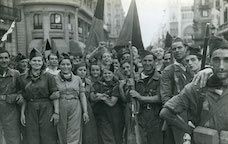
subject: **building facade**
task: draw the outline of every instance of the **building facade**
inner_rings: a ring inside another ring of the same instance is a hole
[[[169,17],[169,30],[170,34],[174,37],[179,37],[183,38],[186,43],[192,43],[193,27],[193,16],[192,3],[179,0],[172,0],[174,1],[169,1],[168,9]]]
[[[202,47],[203,45],[205,35],[206,25],[208,23],[212,23],[212,17],[214,2],[214,0],[194,0],[193,10],[194,12],[193,28],[194,30],[193,40],[195,44]]]
[[[216,27],[217,29],[216,34],[223,37],[228,40],[228,0],[219,0],[215,1],[215,4],[216,2],[215,7],[219,14],[218,19],[219,20],[218,23],[218,27]]]
[[[16,0],[0,0],[0,39],[5,34],[10,27],[13,21],[19,22],[21,19],[20,11],[16,6]],[[8,35],[7,39],[4,44],[6,48],[12,55],[16,55],[18,47],[17,38],[17,34],[16,32],[17,30],[16,27],[12,33]]]
[[[18,47],[18,52],[28,55],[32,48],[35,47],[43,51],[45,42],[48,41],[51,45],[56,47],[56,48],[60,53],[65,52],[69,52],[69,41],[77,41],[82,45],[82,47],[88,36],[89,29],[91,25],[93,14],[95,8],[95,4],[90,0],[39,0],[21,0],[17,3],[21,10],[21,21],[17,23]]]

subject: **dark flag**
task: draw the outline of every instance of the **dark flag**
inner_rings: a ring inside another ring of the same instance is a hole
[[[138,15],[136,4],[135,0],[132,0],[126,17],[121,31],[118,39],[117,42],[114,47],[117,52],[122,48],[124,47],[128,47],[129,43],[130,40],[132,44],[132,46],[135,46],[138,50],[140,57],[144,51],[144,48],[142,40],[140,25]]]
[[[171,48],[173,38],[172,37],[169,33],[170,32],[167,32],[165,40],[165,50],[169,50],[170,46]]]
[[[97,4],[94,15],[92,23],[92,27],[90,28],[90,32],[86,42],[85,54],[86,53],[92,52],[97,46],[98,48],[99,42],[104,41],[105,41],[103,25],[104,8],[104,0],[98,0],[97,3]]]

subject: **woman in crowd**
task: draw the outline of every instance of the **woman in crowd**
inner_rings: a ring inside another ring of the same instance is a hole
[[[94,83],[100,80],[101,76],[101,66],[99,64],[95,63],[91,63],[90,66],[90,75],[89,79],[90,79],[92,83]]]
[[[110,52],[108,51],[106,51],[102,54],[101,59],[101,65],[102,69],[107,68],[105,69],[109,69],[111,64],[112,64],[112,57]]]
[[[72,71],[72,63],[69,56],[65,54],[59,62],[60,73],[58,74],[56,78],[57,86],[59,90],[60,94],[60,102],[59,106],[60,114],[60,118],[58,126],[58,129],[60,144],[81,144],[82,142],[81,136],[82,132],[82,118],[85,124],[86,123],[90,120],[89,119],[87,108],[87,103],[85,93],[85,89],[82,81],[80,77],[73,74]]]
[[[113,89],[118,83],[118,82],[114,77],[114,73],[113,75],[114,70],[114,66],[112,65],[111,64],[110,69],[103,69],[102,75],[102,79],[99,81],[94,83],[93,88],[91,91],[91,99],[96,103],[93,107],[94,113],[96,120],[98,132],[98,136],[99,144],[108,144],[106,143],[113,144],[122,144],[122,139],[123,123],[124,125],[123,119],[122,110],[120,105],[118,101],[118,97],[112,95],[113,91]]]
[[[21,122],[23,126],[26,126],[26,132],[27,144],[57,144],[57,135],[55,126],[58,122],[59,118],[59,104],[58,93],[55,78],[50,74],[44,72],[45,67],[43,57],[41,53],[37,49],[33,49],[30,54],[29,65],[29,71],[21,76],[19,81],[23,94],[25,100],[22,106],[21,113]]]
[[[82,138],[82,144],[98,144],[97,131],[96,123],[95,120],[93,112],[91,106],[90,101],[91,103],[90,97],[90,93],[92,85],[92,83],[90,79],[86,78],[87,73],[86,64],[87,63],[82,62],[76,65],[75,66],[75,70],[74,70],[76,74],[77,75],[82,79],[82,83],[85,88],[85,92],[87,99],[87,106],[88,114],[90,119],[87,123],[83,125]]]

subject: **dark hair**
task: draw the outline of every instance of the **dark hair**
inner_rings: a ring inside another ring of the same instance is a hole
[[[51,53],[47,56],[48,61],[49,59],[50,61],[50,56],[53,55],[53,56],[57,56],[58,60],[59,58],[59,56],[57,54]]]
[[[101,71],[101,66],[96,62],[94,62],[90,64],[89,69],[89,70],[91,74],[91,69],[93,65],[95,65],[99,66],[99,67]]]
[[[67,59],[69,59],[72,65],[74,64],[72,62],[69,55],[65,53],[62,53],[60,57],[59,64],[60,65],[62,61],[62,60]]]
[[[123,64],[127,63],[131,64],[131,61],[129,60],[125,60],[121,62],[120,66],[121,68]],[[133,62],[133,66],[135,66],[135,70],[133,71],[138,72],[138,70],[139,70],[137,65]]]
[[[10,59],[11,56],[10,53],[6,50],[2,51],[1,50],[0,54],[5,53],[7,53]]]

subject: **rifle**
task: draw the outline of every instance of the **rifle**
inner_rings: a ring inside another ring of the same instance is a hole
[[[209,28],[210,24],[211,23],[207,23],[206,26],[205,37],[204,38],[203,53],[202,61],[201,66],[201,70],[205,68],[206,61],[207,57],[207,50],[209,39],[209,30],[210,26]]]
[[[139,112],[139,103],[135,98],[131,98],[131,115],[132,123],[131,125],[133,129],[134,130],[130,132],[130,134],[131,138],[129,139],[128,137],[127,142],[127,143],[131,144],[136,142],[136,144],[141,144],[141,139],[139,131],[138,123],[138,119],[137,115]],[[132,44],[130,40],[129,42],[130,58],[131,75],[131,78],[134,79],[134,71],[133,66],[134,68],[133,59]],[[131,90],[135,90],[135,86],[134,84],[131,88]],[[135,142],[132,142],[133,141]]]

